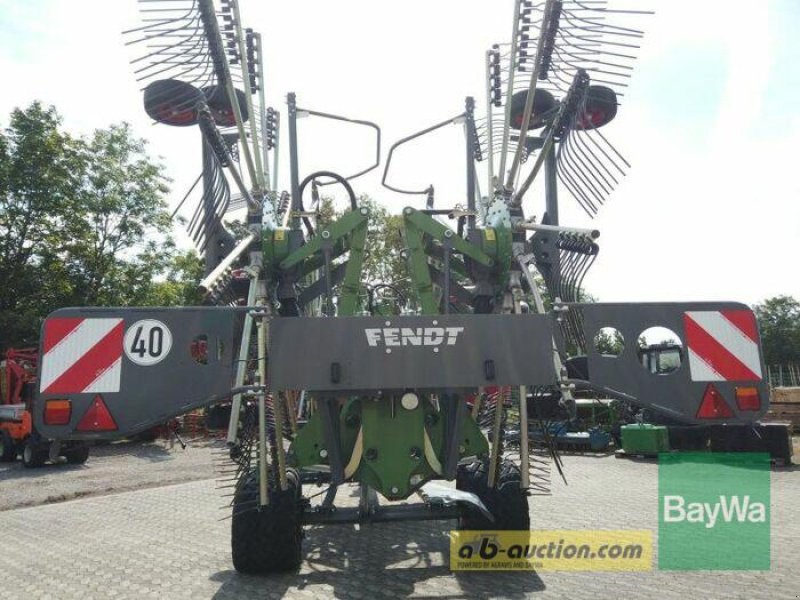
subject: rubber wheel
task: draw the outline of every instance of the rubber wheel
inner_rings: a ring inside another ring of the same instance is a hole
[[[8,431],[0,431],[0,462],[10,462],[16,460],[17,454],[16,446]]]
[[[457,489],[476,494],[496,519],[493,523],[482,513],[474,509],[466,509],[459,520],[458,528],[462,530],[518,530],[525,531],[530,529],[530,516],[526,492],[520,487],[521,475],[519,468],[512,461],[504,460],[500,467],[496,487],[492,489],[488,485],[488,461],[475,461],[458,467],[456,482]]]
[[[302,558],[301,548],[303,536],[301,486],[298,474],[292,470],[287,472],[288,490],[280,491],[271,479],[268,506],[259,507],[259,487],[256,472],[252,470],[240,480],[234,497],[231,536],[233,565],[238,572],[248,574],[262,574],[296,570],[300,565]]]
[[[90,449],[88,445],[84,445],[70,450],[64,454],[69,464],[74,464],[79,465],[85,463],[89,457]]]
[[[27,468],[37,468],[43,465],[47,457],[47,452],[40,449],[37,444],[28,439],[23,446],[22,457],[23,466]]]

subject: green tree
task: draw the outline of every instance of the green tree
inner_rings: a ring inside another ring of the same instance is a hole
[[[53,107],[45,108],[38,101],[25,110],[16,109],[12,112],[8,128],[0,134],[0,347],[10,344],[32,344],[38,338],[38,319],[70,293],[69,268],[60,259],[68,239],[65,230],[77,211],[84,160],[81,142],[60,130],[61,119]]]
[[[359,206],[366,206],[370,209],[369,226],[369,242],[366,249],[364,264],[364,278],[367,284],[388,283],[397,288],[407,299],[411,293],[410,281],[407,272],[406,260],[401,253],[404,247],[404,242],[402,238],[403,220],[401,215],[390,214],[387,208],[379,204],[367,195],[362,195],[359,199]]]
[[[166,266],[165,272],[160,279],[151,279],[145,284],[141,284],[135,288],[139,293],[138,297],[134,299],[129,303],[143,306],[188,306],[201,304],[204,296],[198,291],[198,286],[204,275],[204,261],[193,249],[172,255]]]
[[[594,340],[595,346],[598,352],[605,355],[619,356],[624,349],[624,340],[620,332],[613,328],[602,328],[596,335]]]
[[[754,307],[758,320],[764,356],[767,364],[777,364],[800,363],[800,302],[793,297],[782,295],[767,299]]]
[[[126,123],[99,130],[87,138],[76,138],[63,131],[61,118],[53,107],[46,108],[37,102],[12,112],[7,129],[0,131],[0,349],[36,343],[42,319],[58,307],[92,305],[164,305],[194,302],[199,260],[194,252],[178,254],[170,235],[170,221],[165,201],[168,185],[162,166],[147,156],[145,142],[134,137]]]
[[[145,151],[145,142],[133,137],[126,123],[103,130],[97,130],[84,145],[84,165],[79,197],[79,211],[69,223],[72,241],[68,246],[66,260],[72,265],[75,299],[89,305],[131,305],[141,298],[139,286],[147,286],[151,280],[168,269],[174,253],[174,244],[169,236],[171,222],[164,197],[169,190],[162,166],[152,161]]]

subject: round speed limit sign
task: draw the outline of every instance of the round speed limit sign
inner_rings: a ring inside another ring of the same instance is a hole
[[[124,348],[126,356],[133,362],[142,366],[152,366],[163,360],[169,354],[172,344],[172,334],[165,324],[157,320],[148,319],[138,321],[128,328],[124,338]]]

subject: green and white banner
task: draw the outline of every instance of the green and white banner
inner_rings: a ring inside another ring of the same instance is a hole
[[[658,563],[660,570],[770,570],[770,462],[768,454],[736,453],[676,453],[659,455],[659,508]]]

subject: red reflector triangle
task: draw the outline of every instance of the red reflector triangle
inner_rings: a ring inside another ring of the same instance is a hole
[[[89,408],[86,412],[77,426],[76,431],[113,431],[118,429],[117,425],[106,405],[101,395],[97,394],[93,400]]]
[[[701,404],[697,413],[697,418],[704,419],[711,419],[728,418],[733,417],[733,411],[724,399],[721,393],[717,390],[713,384],[708,384],[703,396]]]

